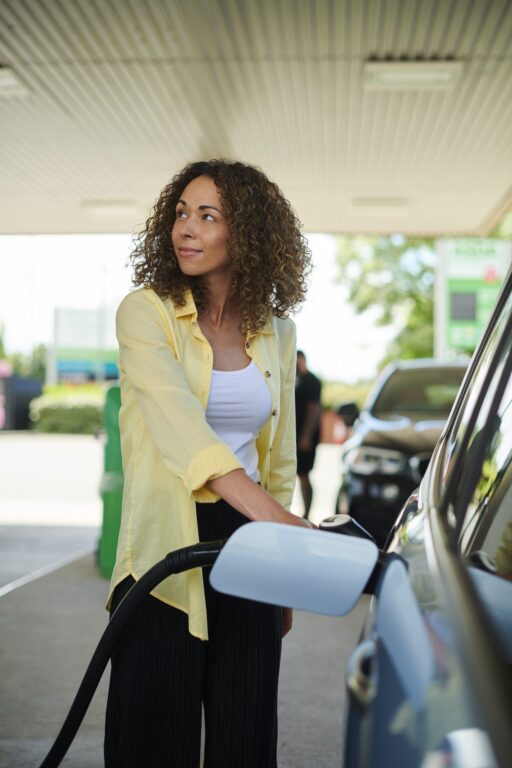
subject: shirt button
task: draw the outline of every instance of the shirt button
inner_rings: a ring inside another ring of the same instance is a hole
[[[251,344],[247,341],[245,344],[245,348],[248,349],[249,349],[250,345]]]
[[[278,415],[277,414],[277,409],[273,409],[272,414],[274,416]]]
[[[271,375],[270,371],[266,370],[268,371],[265,371],[265,376],[268,378],[272,377],[271,376]]]

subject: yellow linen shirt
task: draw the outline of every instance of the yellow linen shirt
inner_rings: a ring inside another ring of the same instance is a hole
[[[120,424],[124,479],[122,515],[116,560],[111,583],[111,590],[130,574],[136,580],[169,552],[197,543],[198,535],[195,502],[216,502],[219,497],[205,487],[206,482],[242,466],[228,445],[218,438],[205,419],[211,380],[213,353],[198,324],[196,306],[190,292],[184,307],[175,307],[170,299],[162,300],[152,289],[139,289],[127,295],[119,307],[116,318],[121,394]],[[256,439],[261,486],[289,510],[295,483],[296,466],[294,393],[296,360],[294,322],[272,316],[260,332],[247,334],[246,350],[266,378],[272,398],[272,414]],[[207,622],[201,568],[168,577],[151,593],[158,599],[188,613],[190,634],[207,640]]]

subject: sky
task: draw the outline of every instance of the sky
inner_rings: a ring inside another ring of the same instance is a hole
[[[0,326],[4,326],[4,342],[8,353],[29,352],[38,344],[51,344],[53,337],[54,308],[70,308],[93,309],[103,305],[110,309],[106,339],[115,347],[114,310],[131,287],[131,270],[126,265],[133,239],[127,235],[22,235],[16,236],[0,236]],[[335,241],[331,235],[313,234],[308,236],[313,255],[313,270],[306,302],[295,316],[298,346],[306,353],[309,367],[324,380],[350,382],[372,378],[388,341],[393,334],[393,329],[376,327],[373,316],[356,316],[346,298],[346,289],[336,282]]]

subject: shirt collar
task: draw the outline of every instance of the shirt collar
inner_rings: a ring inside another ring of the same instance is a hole
[[[191,315],[195,315],[197,318],[197,310],[193,296],[191,290],[187,289],[185,296],[185,304],[181,306],[175,308],[175,313],[176,317],[181,317]]]
[[[264,326],[260,329],[259,333],[268,334],[273,334],[274,332],[274,326],[272,321],[272,317],[270,316],[267,320]],[[255,335],[253,332],[251,335]]]

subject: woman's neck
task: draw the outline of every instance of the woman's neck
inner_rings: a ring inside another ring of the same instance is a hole
[[[226,322],[231,322],[235,319],[238,320],[238,312],[231,293],[231,282],[228,286],[224,283],[215,285],[209,284],[207,287],[207,307],[200,313],[202,317],[207,319],[208,323],[214,328],[218,328]]]

